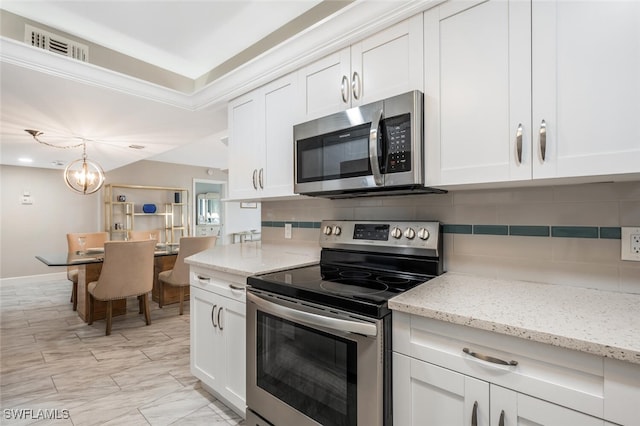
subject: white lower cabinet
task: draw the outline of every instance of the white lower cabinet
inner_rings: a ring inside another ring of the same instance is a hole
[[[204,387],[240,415],[244,417],[246,412],[246,402],[245,327],[246,323],[244,277],[228,276],[220,277],[216,271],[192,269],[190,294],[191,312],[191,373],[203,382]]]
[[[497,426],[531,426],[536,425],[555,426],[578,425],[582,426],[627,425],[640,425],[638,404],[634,403],[640,395],[640,365],[608,359],[598,356],[514,337],[398,312],[394,312],[393,327],[393,393],[394,425]]]

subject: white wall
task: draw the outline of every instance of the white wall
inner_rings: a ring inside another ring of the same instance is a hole
[[[35,255],[67,252],[66,234],[70,232],[89,232],[102,231],[104,226],[103,215],[103,189],[95,194],[85,196],[74,193],[65,186],[61,170],[8,166],[0,166],[0,194],[2,203],[0,207],[0,278],[18,277],[63,272],[67,269],[63,267],[48,267],[34,257]],[[106,173],[106,183],[183,187],[191,191],[193,178],[210,178],[227,181],[226,174],[218,170],[211,176],[206,173],[207,168],[148,161],[141,161]],[[24,191],[28,191],[35,202],[31,205],[22,205],[19,200]]]

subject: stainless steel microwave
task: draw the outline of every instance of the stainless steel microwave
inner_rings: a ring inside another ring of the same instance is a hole
[[[423,139],[423,94],[417,90],[344,111],[294,126],[294,193],[332,198],[342,198],[375,195],[406,194],[416,192],[446,192],[425,187]]]

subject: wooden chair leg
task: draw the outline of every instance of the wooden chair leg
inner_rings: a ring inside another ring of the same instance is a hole
[[[89,306],[88,321],[88,325],[92,325],[93,323],[94,302],[94,298],[92,294],[89,294]]]
[[[158,279],[158,302],[159,308],[162,308],[164,304],[164,284],[162,280]]]
[[[146,297],[146,295],[140,295],[138,296],[139,306],[139,314],[143,314],[144,312],[144,301]]]
[[[108,299],[107,303],[106,318],[106,334],[107,336],[111,334],[112,324],[112,301]]]
[[[77,306],[78,296],[77,294],[78,290],[78,284],[77,282],[73,282],[72,287],[72,295],[73,311],[77,311]]]
[[[151,323],[150,313],[149,302],[147,295],[146,294],[142,296],[142,302],[144,307],[144,311],[145,315],[146,325],[150,325]]]
[[[184,293],[185,293],[184,286],[180,286],[179,289],[179,315],[183,315],[183,311]]]

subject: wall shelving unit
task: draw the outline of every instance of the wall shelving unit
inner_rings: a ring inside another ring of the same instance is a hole
[[[181,237],[190,235],[189,192],[186,188],[146,186],[121,184],[105,184],[104,203],[105,208],[104,219],[105,232],[109,232],[110,240],[126,240],[130,230],[160,230],[161,242],[166,243],[177,243]],[[143,204],[156,204],[156,209],[155,213],[144,213]],[[125,200],[120,200],[123,195]]]

